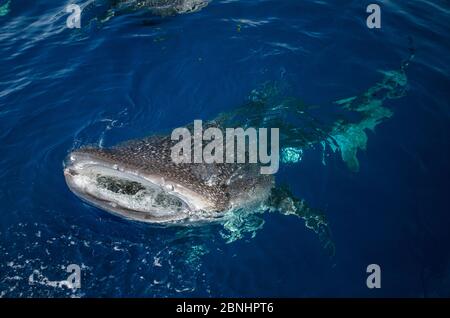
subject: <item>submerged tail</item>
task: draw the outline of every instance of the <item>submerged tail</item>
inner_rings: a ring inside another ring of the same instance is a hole
[[[301,161],[305,150],[320,145],[325,149],[330,149],[334,152],[339,152],[343,160],[352,171],[358,171],[359,167],[357,156],[358,149],[365,150],[368,138],[366,131],[371,130],[392,116],[393,112],[382,104],[387,100],[399,98],[406,94],[407,86],[407,80],[406,71],[415,54],[415,50],[410,39],[410,53],[407,59],[402,62],[399,70],[381,72],[383,76],[382,80],[371,87],[360,95],[336,101],[332,105],[320,108],[313,106],[309,106],[296,98],[280,98],[280,87],[271,83],[263,85],[262,89],[253,91],[247,103],[243,106],[231,112],[221,114],[213,121],[219,123],[225,127],[280,127],[281,161],[285,163],[295,163]],[[279,187],[273,189],[267,204],[271,211],[278,211],[287,215],[295,215],[305,220],[306,227],[317,233],[325,248],[332,256],[335,252],[335,247],[331,238],[329,227],[324,213],[316,209],[311,208],[302,200],[297,199],[288,189]],[[314,115],[318,109],[320,114]]]
[[[259,89],[252,92],[247,103],[235,110],[221,114],[214,121],[225,127],[280,127],[281,161],[285,163],[295,163],[300,161],[305,150],[319,145],[330,149],[334,152],[340,152],[342,158],[352,171],[358,171],[359,167],[357,153],[358,149],[365,150],[367,142],[366,130],[371,130],[392,116],[393,112],[382,104],[387,100],[400,98],[405,95],[407,88],[407,80],[406,71],[415,54],[415,50],[410,39],[409,57],[402,62],[400,69],[391,71],[380,71],[383,75],[383,79],[359,95],[339,100],[325,106],[308,105],[299,99],[292,97],[281,97],[282,91],[279,85],[272,83],[266,83]]]

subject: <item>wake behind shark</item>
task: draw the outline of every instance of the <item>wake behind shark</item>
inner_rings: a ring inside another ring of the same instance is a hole
[[[296,198],[287,188],[277,186],[275,176],[260,174],[260,164],[243,163],[174,163],[171,159],[171,150],[175,143],[170,134],[152,136],[139,140],[133,140],[110,148],[84,147],[71,152],[65,162],[64,175],[69,188],[81,199],[99,208],[128,219],[151,223],[187,223],[220,220],[243,211],[257,212],[268,211],[277,211],[287,215],[295,215],[305,220],[306,226],[316,232],[326,245],[331,245],[327,220],[323,213],[310,207],[302,200]],[[277,94],[274,86],[268,85],[263,90],[254,92],[245,105],[233,111],[221,114],[207,124],[213,127],[280,127],[280,145],[282,149],[282,163],[298,162],[305,151],[316,146],[329,147],[332,151],[339,152],[349,168],[355,171],[360,167],[356,156],[358,149],[365,149],[367,141],[366,130],[372,130],[382,122],[392,116],[392,111],[382,105],[384,101],[405,95],[407,82],[406,69],[413,55],[397,71],[383,72],[384,78],[361,95],[340,100],[333,104],[333,114],[331,120],[322,120],[311,114],[308,106],[294,98],[289,98],[275,102]],[[352,113],[351,120],[343,117],[343,113]],[[344,112],[336,117],[335,110]]]

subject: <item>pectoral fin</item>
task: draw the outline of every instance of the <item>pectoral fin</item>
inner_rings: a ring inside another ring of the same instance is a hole
[[[276,211],[285,215],[294,215],[305,220],[305,226],[318,234],[319,238],[322,243],[324,248],[331,256],[335,256],[335,247],[331,238],[331,234],[329,229],[328,222],[323,212],[317,209],[310,208],[305,202],[304,200],[300,200],[295,197],[287,187],[277,187],[272,189],[272,192],[268,200],[268,204],[270,211],[274,212]]]

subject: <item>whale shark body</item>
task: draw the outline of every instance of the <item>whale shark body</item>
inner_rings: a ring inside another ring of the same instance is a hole
[[[103,23],[115,16],[137,11],[150,13],[153,17],[166,17],[176,15],[192,13],[199,11],[207,6],[212,0],[90,0],[81,5],[82,11],[82,17],[83,21],[82,25],[90,25],[91,22],[98,22]],[[158,23],[157,21],[153,23]]]
[[[125,7],[135,9],[146,9],[151,10],[152,13],[165,16],[169,15],[189,13],[196,12],[202,9],[208,5],[211,0],[114,0],[112,2],[113,6],[120,7]]]
[[[236,211],[277,211],[287,215],[295,215],[305,220],[306,226],[319,234],[325,245],[330,245],[328,224],[322,211],[311,208],[302,200],[298,199],[285,187],[277,186],[274,175],[260,174],[260,163],[176,163],[172,161],[171,150],[175,143],[170,134],[149,136],[143,139],[129,141],[110,148],[87,146],[69,152],[64,164],[65,181],[72,192],[87,203],[129,220],[152,223],[186,223],[220,220]],[[392,116],[392,111],[382,105],[387,100],[404,96],[407,85],[406,68],[414,55],[413,51],[399,70],[383,72],[383,79],[358,96],[343,99],[333,103],[333,119],[326,121],[311,115],[308,106],[291,97],[282,102],[274,100],[273,87],[251,95],[247,103],[231,112],[220,114],[209,122],[208,126],[227,127],[280,127],[281,162],[287,164],[299,162],[305,151],[318,145],[324,149],[328,148],[335,152],[340,152],[342,158],[351,170],[357,171],[359,167],[357,152],[366,148],[368,130],[374,130],[376,126]],[[335,111],[345,111],[353,115],[346,119],[341,113],[337,117]]]

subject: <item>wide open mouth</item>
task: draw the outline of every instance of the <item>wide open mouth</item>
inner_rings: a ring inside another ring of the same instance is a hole
[[[72,159],[64,170],[66,181],[70,189],[78,196],[84,200],[100,208],[127,218],[143,221],[152,222],[166,222],[184,219],[188,217],[193,208],[181,194],[174,191],[173,187],[162,185],[145,178],[137,173],[116,168],[117,166],[111,166],[100,161],[84,158],[80,160]]]

